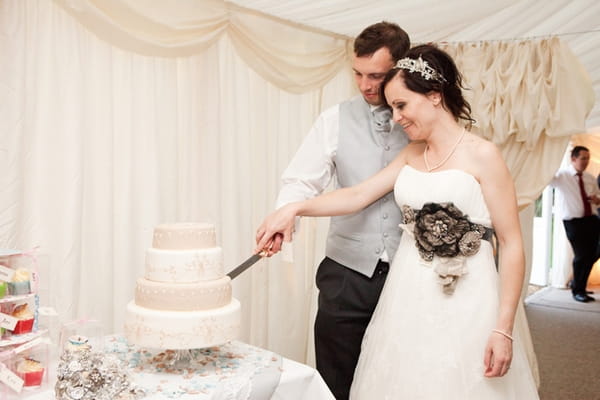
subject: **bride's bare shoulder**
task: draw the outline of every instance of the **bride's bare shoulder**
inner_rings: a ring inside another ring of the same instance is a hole
[[[492,142],[475,134],[469,133],[466,138],[465,142],[469,147],[469,151],[473,156],[473,157],[479,161],[484,161],[487,159],[495,159],[499,156],[501,159],[501,154],[499,148]]]
[[[501,152],[497,145],[490,141],[477,135],[470,134],[468,151],[469,167],[481,183],[483,183],[491,179],[492,182],[496,182],[502,176],[507,176],[508,172],[508,168]]]

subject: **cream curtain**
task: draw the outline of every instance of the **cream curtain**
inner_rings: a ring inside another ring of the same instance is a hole
[[[594,105],[594,95],[590,78],[569,48],[557,38],[523,41],[489,41],[441,44],[456,60],[472,90],[468,92],[480,133],[500,146],[515,180],[521,210],[537,198],[559,165],[559,156],[567,146],[570,135],[584,131],[584,121]],[[156,3],[151,0],[54,0],[87,28],[114,45],[137,53],[167,57],[185,56],[203,51],[222,35],[227,34],[240,57],[257,73],[267,81],[286,91],[301,93],[321,87],[349,63],[352,38],[312,29],[218,0],[201,2],[186,0]],[[278,40],[271,40],[275,32]]]
[[[179,0],[158,2],[153,0],[53,0],[95,35],[115,46],[134,53],[162,57],[182,57],[201,53],[223,36],[227,35],[235,47],[239,56],[266,80],[289,92],[302,93],[322,87],[336,75],[349,61],[351,38],[311,29],[241,8],[225,1],[213,0]]]
[[[172,221],[206,221],[215,223],[228,270],[252,252],[254,231],[263,216],[271,210],[279,187],[279,176],[321,110],[355,93],[349,66],[349,38],[317,31],[235,7],[225,2],[126,0],[0,0],[0,83],[4,89],[0,101],[0,247],[30,248],[39,245],[43,254],[42,279],[49,293],[45,301],[57,308],[63,320],[93,316],[103,321],[107,331],[120,331],[126,303],[133,297],[134,280],[143,273],[144,251],[149,245],[154,224]],[[588,78],[573,55],[557,40],[516,43],[487,43],[445,46],[455,55],[473,91],[471,101],[483,135],[499,144],[515,177],[522,207],[538,195],[560,162],[570,134],[581,130],[593,100]],[[260,263],[234,281],[234,293],[243,303],[243,340],[302,362],[312,362],[312,322],[315,306],[314,271],[324,252],[327,219],[305,219],[293,249],[295,264],[285,263],[280,255]]]
[[[121,331],[126,303],[132,299],[136,279],[143,274],[145,249],[151,244],[152,228],[159,223],[172,221],[207,221],[217,225],[218,241],[224,250],[225,268],[229,270],[252,254],[254,232],[262,217],[272,210],[281,173],[320,111],[352,95],[352,75],[344,68],[318,89],[297,93],[281,90],[250,68],[239,55],[232,40],[225,34],[199,54],[182,57],[144,56],[112,45],[92,34],[54,2],[34,0],[0,2],[0,84],[4,90],[0,100],[0,247],[29,249],[38,246],[44,296],[42,303],[56,308],[62,321],[91,317],[101,320],[107,332]],[[304,361],[309,341],[310,298],[314,295],[314,263],[306,261],[307,268],[280,264],[278,258],[262,261],[234,281],[234,294],[243,303],[242,340],[270,349],[295,360]]]
[[[466,92],[473,109],[479,133],[499,146],[514,178],[518,196],[518,202],[521,209],[532,203],[539,196],[558,168],[571,136],[584,130],[584,121],[595,103],[590,78],[569,48],[557,38],[508,42],[485,42],[446,44],[442,46],[453,56],[464,75],[467,87],[472,89]]]

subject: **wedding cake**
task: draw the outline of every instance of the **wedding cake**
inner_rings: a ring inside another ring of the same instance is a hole
[[[240,324],[240,302],[232,297],[231,279],[223,273],[222,249],[216,245],[215,227],[211,224],[193,223],[161,224],[154,229],[152,247],[146,250],[145,275],[137,281],[134,300],[127,305],[125,332],[128,341],[143,347],[178,350],[208,347],[223,344],[237,337]]]

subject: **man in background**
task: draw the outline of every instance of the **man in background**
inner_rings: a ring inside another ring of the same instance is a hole
[[[383,101],[379,86],[386,74],[411,46],[406,32],[394,23],[380,22],[365,28],[354,41],[353,72],[360,94],[326,110],[320,115],[282,176],[282,187],[276,203],[277,208],[290,202],[307,199],[321,194],[333,179],[337,188],[355,185],[374,174],[387,165],[408,142],[405,132],[391,122],[391,112]],[[371,318],[389,269],[389,263],[399,245],[401,214],[393,199],[393,193],[389,193],[363,211],[351,215],[332,218],[326,246],[326,257],[319,265],[315,281],[319,290],[318,310],[315,323],[315,344],[317,369],[338,400],[347,399],[365,330]],[[272,247],[274,252],[279,251],[281,243],[281,237]]]
[[[588,278],[593,266],[599,255],[598,248],[598,243],[600,236],[600,221],[596,215],[595,204],[600,203],[600,191],[595,177],[589,173],[585,172],[590,160],[590,152],[585,146],[575,146],[571,153],[571,164],[567,167],[558,171],[550,184],[557,189],[557,204],[559,216],[563,219],[565,231],[574,253],[573,266],[573,278],[570,285],[574,300],[583,303],[596,300],[586,292]]]

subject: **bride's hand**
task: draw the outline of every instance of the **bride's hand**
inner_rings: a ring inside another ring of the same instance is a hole
[[[256,245],[255,253],[261,252],[265,252],[266,256],[271,256],[281,250],[282,241],[291,241],[296,216],[295,207],[292,203],[280,208],[266,217],[257,230],[256,235]]]
[[[488,340],[485,352],[484,361],[485,371],[484,375],[487,377],[503,377],[508,371],[512,361],[512,340],[505,336],[496,332],[492,332]]]

